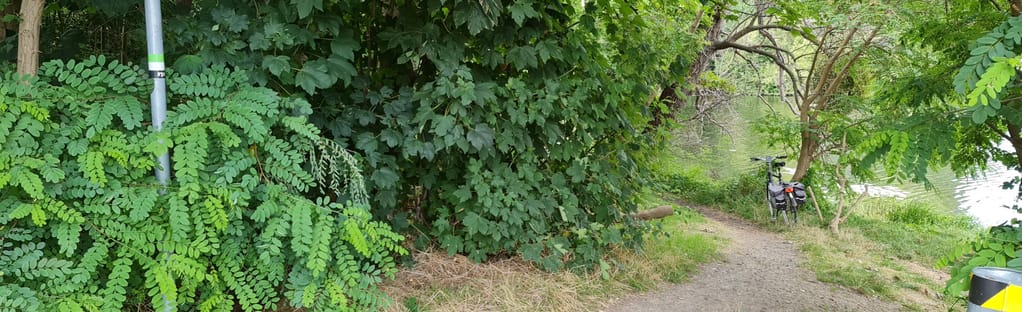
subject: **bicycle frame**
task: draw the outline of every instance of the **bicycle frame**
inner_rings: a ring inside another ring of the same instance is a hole
[[[780,156],[753,157],[750,159],[753,161],[762,161],[767,164],[766,183],[769,184],[773,182],[775,178],[778,183],[782,182],[781,177],[780,167],[783,166],[783,161],[780,166],[773,165],[775,160],[781,160],[787,158],[787,156],[783,155]]]
[[[797,211],[800,204],[796,197],[794,188],[797,183],[789,183],[783,181],[780,169],[785,163],[777,160],[787,159],[787,156],[776,156],[752,157],[751,161],[761,161],[767,164],[766,181],[766,197],[770,214],[772,219],[776,220],[776,213],[781,213],[786,223],[789,223],[788,214],[790,213],[796,223],[797,221]],[[783,200],[780,201],[774,196],[783,194]]]

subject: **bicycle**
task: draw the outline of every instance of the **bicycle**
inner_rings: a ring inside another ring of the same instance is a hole
[[[766,177],[766,197],[770,214],[772,220],[776,220],[779,213],[786,224],[798,223],[798,208],[805,203],[805,185],[799,182],[784,182],[781,175],[780,168],[784,166],[785,162],[779,160],[787,159],[787,156],[767,156],[763,157],[752,157],[750,161],[761,161],[767,164]],[[791,220],[787,217],[790,212]]]

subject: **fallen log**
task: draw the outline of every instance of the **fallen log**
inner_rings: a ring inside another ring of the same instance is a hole
[[[656,208],[635,213],[632,215],[635,219],[642,220],[649,220],[662,218],[670,216],[674,214],[673,206],[665,205]]]

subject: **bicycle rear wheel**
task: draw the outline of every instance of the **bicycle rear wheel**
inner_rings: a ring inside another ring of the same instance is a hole
[[[797,223],[798,221],[798,211],[797,213],[798,207],[797,203],[794,199],[792,193],[788,193],[786,197],[787,206],[791,213],[793,221],[793,223]]]

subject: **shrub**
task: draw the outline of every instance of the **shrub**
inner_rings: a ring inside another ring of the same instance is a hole
[[[181,309],[205,311],[265,310],[287,305],[331,311],[374,308],[384,303],[374,287],[382,275],[391,275],[395,269],[392,254],[406,253],[397,243],[402,239],[386,225],[372,220],[357,171],[344,151],[329,148],[305,117],[313,112],[302,99],[280,97],[271,90],[249,86],[246,73],[220,69],[168,79],[172,105],[163,130],[153,134],[144,120],[146,82],[137,68],[95,57],[81,62],[45,62],[38,77],[22,84],[10,73],[0,79],[0,276],[0,309],[57,311],[120,310],[132,305],[165,304]],[[155,154],[173,153],[173,182],[164,188],[152,176]],[[331,195],[309,200],[305,196],[319,193]],[[310,167],[309,154],[320,166]],[[330,198],[351,199],[342,203]]]

